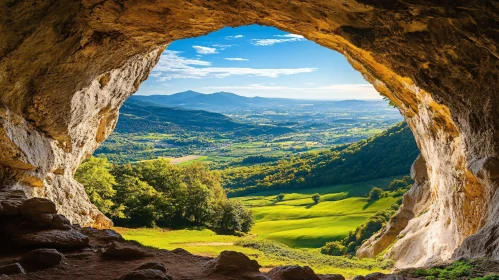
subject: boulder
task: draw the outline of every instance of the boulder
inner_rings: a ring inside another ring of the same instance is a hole
[[[130,272],[120,277],[119,280],[173,280],[173,278],[169,275],[165,274],[164,272],[154,269],[142,269],[144,270],[139,270]]]
[[[3,208],[1,202],[0,204],[0,216],[1,216],[3,212]]]
[[[208,261],[205,265],[205,270],[209,272],[216,273],[226,274],[234,272],[259,272],[260,266],[257,261],[249,259],[247,256],[242,253],[233,251],[224,251],[216,258]]]
[[[271,269],[268,273],[273,280],[321,280],[310,267],[306,266],[303,267],[299,266],[282,266]]]
[[[63,215],[59,214],[55,214],[54,216],[53,214],[53,218],[51,222],[51,225],[55,228],[63,230],[68,230],[72,229],[71,222]]]
[[[6,275],[2,274],[4,275],[0,275],[0,280],[10,280],[11,278]]]
[[[360,275],[356,276],[351,280],[366,280],[366,278],[364,276]]]
[[[139,270],[149,269],[153,269],[158,270],[164,273],[167,273],[167,269],[165,265],[161,263],[157,262],[148,262],[150,263],[146,263],[137,268],[136,271]]]
[[[1,266],[0,267],[0,274],[4,274],[8,275],[15,274],[25,274],[25,272],[22,266],[18,263],[15,263],[7,265]]]
[[[122,241],[123,239],[121,235],[116,232],[112,230],[107,229],[103,230],[96,229],[94,228],[86,227],[82,229],[82,233],[95,238],[99,240],[108,242],[115,241]]]
[[[25,255],[21,258],[21,262],[24,264],[35,266],[43,267],[47,267],[56,266],[60,264],[64,256],[59,252],[55,249],[38,249],[30,252]]]
[[[26,199],[25,193],[23,191],[17,190],[11,190],[9,191],[4,191],[0,192],[0,204],[3,210],[1,215],[8,216],[15,216],[20,214],[20,208],[23,203]]]
[[[367,280],[381,280],[386,278],[386,275],[382,273],[378,272],[370,274],[369,274],[363,277]]]
[[[139,248],[134,247],[121,244],[114,242],[103,252],[102,256],[109,259],[139,259],[151,256],[150,254]]]
[[[37,223],[46,224],[51,224],[53,218],[56,213],[56,206],[51,200],[42,198],[32,198],[25,201],[20,208],[20,211],[24,218]]]
[[[191,253],[186,250],[182,248],[177,248],[171,251],[171,252],[176,254],[191,255]]]
[[[68,230],[50,229],[52,230],[32,231],[25,231],[17,233],[10,233],[11,239],[19,245],[24,246],[47,247],[59,248],[64,249],[82,248],[88,246],[89,238],[85,235],[78,231],[73,229]]]

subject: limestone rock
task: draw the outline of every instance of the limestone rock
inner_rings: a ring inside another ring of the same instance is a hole
[[[40,267],[47,267],[56,266],[60,264],[64,257],[62,254],[55,249],[38,249],[30,252],[25,255],[20,259],[22,263]]]
[[[310,267],[306,266],[303,267],[299,266],[283,266],[274,268],[267,273],[274,280],[321,280],[314,272]]]
[[[8,275],[15,274],[25,274],[25,272],[22,266],[18,263],[13,263],[15,264],[3,265],[5,266],[0,266],[0,274],[4,274]]]
[[[51,224],[52,220],[54,216],[57,212],[55,204],[51,201],[47,199],[41,198],[32,198],[25,201],[20,208],[20,211],[24,218],[28,219],[35,223],[46,224]]]
[[[260,266],[257,261],[249,259],[247,256],[242,253],[233,251],[222,251],[218,257],[214,259],[207,262],[204,269],[208,272],[215,273],[228,274],[236,272],[259,272]]]
[[[142,269],[144,270],[139,270],[130,272],[126,274],[119,278],[119,280],[173,280],[172,276],[167,275],[163,272],[159,270],[153,269]]]
[[[64,230],[68,230],[72,229],[72,227],[70,221],[64,216],[60,214],[54,214],[50,225],[58,229]]]
[[[21,232],[11,237],[14,242],[22,246],[50,247],[56,248],[67,249],[82,248],[87,246],[89,242],[89,238],[85,235],[78,231],[73,229],[67,230],[49,229],[51,230],[45,230],[29,232]]]
[[[82,233],[83,233],[87,235],[106,242],[117,241],[122,241],[123,237],[115,231],[107,229],[101,230],[93,228],[87,227],[86,227],[82,229]]]
[[[150,256],[150,254],[139,248],[130,246],[125,244],[121,244],[114,242],[103,252],[102,256],[109,259],[141,259]]]
[[[26,197],[23,191],[16,190],[13,190],[9,191],[0,191],[0,204],[3,210],[1,215],[8,216],[14,216],[20,214],[20,208],[23,203],[26,199]]]

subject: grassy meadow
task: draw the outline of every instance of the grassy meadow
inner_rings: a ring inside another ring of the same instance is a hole
[[[243,252],[251,258],[255,259],[265,268],[270,268],[281,265],[307,265],[311,267],[318,273],[339,273],[348,277],[360,274],[367,274],[373,271],[381,271],[389,266],[372,260],[357,260],[320,254],[320,247],[329,241],[342,239],[378,211],[389,208],[397,199],[392,197],[385,197],[373,202],[368,200],[365,196],[374,186],[384,188],[397,176],[359,183],[338,185],[297,191],[281,192],[272,191],[257,193],[253,195],[235,198],[252,209],[254,218],[255,224],[249,235],[241,237],[228,235],[219,235],[208,229],[198,228],[176,230],[160,229],[134,229],[116,228],[125,238],[138,241],[145,245],[165,249],[183,248],[194,254],[214,257],[224,250],[231,250]],[[311,197],[316,193],[321,194],[321,200],[318,204],[314,203]],[[275,199],[278,193],[283,193],[284,197],[281,202]]]

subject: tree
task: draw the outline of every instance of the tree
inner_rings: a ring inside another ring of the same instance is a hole
[[[229,200],[223,205],[222,209],[221,216],[217,225],[218,231],[226,233],[244,232],[246,233],[250,231],[254,223],[251,210],[244,207],[240,201],[236,200]]]
[[[374,201],[379,199],[381,198],[383,194],[383,190],[382,189],[377,187],[373,187],[369,193],[368,197],[370,201]]]
[[[318,204],[320,201],[320,195],[317,193],[313,195],[312,198],[315,204]]]
[[[285,196],[285,195],[281,193],[282,194],[278,194],[275,199],[277,199],[275,200],[279,202],[283,201],[283,200]]]
[[[92,157],[80,165],[80,166],[75,175],[76,180],[85,186],[85,190],[91,202],[98,207],[99,210],[105,214],[112,217],[120,217],[122,214],[122,206],[115,204],[112,199],[116,193],[115,187],[116,183],[115,177],[110,172],[112,165],[108,162],[106,158]]]

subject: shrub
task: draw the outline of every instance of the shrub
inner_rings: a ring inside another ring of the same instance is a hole
[[[370,201],[374,201],[379,199],[381,198],[383,194],[383,190],[382,189],[377,187],[373,187],[369,193],[368,197]]]
[[[340,256],[344,255],[346,251],[346,247],[339,241],[334,241],[332,242],[327,242],[321,249],[321,253],[324,254],[336,256]]]
[[[316,195],[315,193],[312,197],[312,199],[316,205],[317,204],[320,202],[320,195],[316,193]]]
[[[278,194],[275,199],[279,202],[284,200],[285,195],[281,193],[282,194]]]

